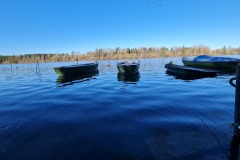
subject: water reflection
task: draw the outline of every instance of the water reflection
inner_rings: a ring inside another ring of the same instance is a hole
[[[96,77],[99,73],[98,69],[97,71],[92,72],[80,75],[74,76],[59,76],[56,81],[56,83],[57,83],[59,87],[61,87],[74,84],[77,83],[83,82],[85,81],[89,81],[91,79],[95,79],[95,75]]]
[[[140,73],[138,72],[135,73],[127,74],[122,73],[118,73],[118,77],[117,75],[118,81],[125,82],[135,83],[139,81],[140,79]]]
[[[167,70],[166,69],[166,74],[173,76],[177,79],[186,80],[194,80],[203,78],[212,77],[217,77],[215,76],[198,75],[188,75],[174,72]]]

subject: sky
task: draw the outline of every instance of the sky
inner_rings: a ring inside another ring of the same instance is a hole
[[[222,48],[223,46],[240,47],[240,0],[0,0],[0,55],[14,55],[25,54],[48,53],[70,53],[74,51],[82,53],[93,51],[97,48],[104,48],[102,49],[121,47],[119,48],[159,47],[169,47],[182,46],[191,47],[197,45],[203,45],[208,46],[212,49]]]

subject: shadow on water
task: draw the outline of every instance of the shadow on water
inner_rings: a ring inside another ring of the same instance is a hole
[[[92,79],[96,79],[95,76],[99,75],[99,71],[98,70],[96,71],[80,75],[72,76],[59,76],[56,80],[56,84],[57,82],[58,87],[62,87],[75,84],[76,83],[80,83],[86,81],[88,81]]]
[[[133,84],[137,83],[140,79],[140,74],[138,71],[137,73],[127,74],[122,73],[118,73],[118,76],[117,74],[118,81],[120,81],[126,83],[133,83]]]
[[[176,79],[187,80],[195,80],[209,77],[213,78],[217,76],[213,76],[199,75],[187,75],[179,73],[174,72],[167,70],[166,73],[168,75],[174,76]]]

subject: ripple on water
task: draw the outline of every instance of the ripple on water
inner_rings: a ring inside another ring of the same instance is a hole
[[[140,75],[134,80],[124,82],[124,77],[119,77],[115,61],[110,61],[110,67],[107,67],[108,61],[100,61],[99,66],[99,74],[89,77],[60,82],[58,75],[54,72],[53,67],[72,64],[67,62],[57,63],[40,63],[40,73],[36,73],[36,64],[23,64],[15,65],[12,69],[7,65],[0,65],[0,115],[0,157],[7,159],[75,159],[74,157],[86,159],[159,159],[163,157],[167,159],[208,159],[222,152],[206,126],[206,124],[221,141],[219,143],[227,149],[230,140],[226,140],[226,136],[232,136],[229,125],[233,122],[234,100],[235,90],[227,83],[232,76],[225,75],[214,78],[208,78],[193,80],[182,80],[166,74],[164,65],[171,60],[176,64],[182,64],[181,58],[165,58],[161,59],[151,59],[141,60]]]

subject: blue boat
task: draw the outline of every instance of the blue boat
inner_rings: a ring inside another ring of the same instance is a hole
[[[183,64],[187,66],[202,68],[208,68],[225,69],[235,69],[236,66],[240,64],[240,59],[236,58],[224,57],[220,57],[204,55],[201,55],[194,58],[189,58],[183,57],[182,60]]]

